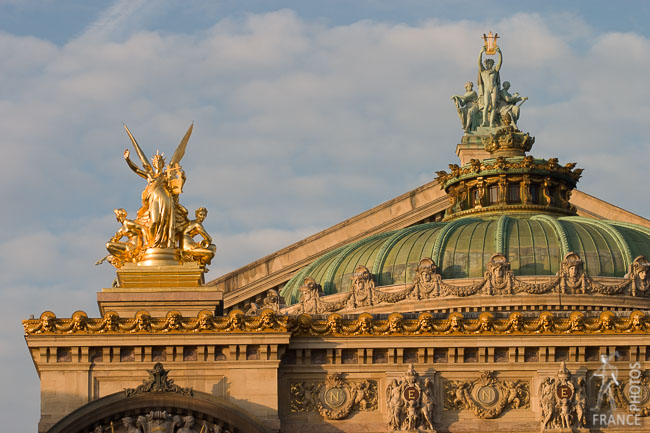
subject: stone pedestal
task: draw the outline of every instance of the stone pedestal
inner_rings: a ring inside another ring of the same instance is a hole
[[[152,289],[186,288],[203,286],[204,280],[205,269],[195,262],[186,262],[188,263],[177,264],[142,266],[131,263],[127,263],[121,268],[117,270],[117,287],[124,289],[139,289],[143,288]]]
[[[97,301],[102,316],[107,311],[116,311],[121,317],[132,317],[137,311],[146,310],[153,316],[165,316],[168,311],[177,310],[184,316],[195,316],[203,309],[215,312],[222,301],[222,292],[203,285],[205,269],[195,262],[178,264],[142,266],[128,263],[117,271],[117,286],[103,289],[97,293]]]
[[[481,160],[493,157],[484,149],[484,145],[482,142],[482,138],[483,134],[476,133],[474,134],[466,134],[462,137],[461,142],[456,148],[456,154],[459,158],[461,162],[461,166],[470,162],[471,158]],[[486,131],[485,135],[489,135],[486,130],[492,131],[492,128],[481,128],[478,129],[485,129]]]

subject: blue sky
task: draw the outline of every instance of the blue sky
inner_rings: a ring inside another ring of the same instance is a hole
[[[414,24],[436,16],[446,20],[486,20],[497,21],[504,16],[516,13],[534,13],[542,15],[568,13],[578,16],[595,28],[605,31],[632,32],[647,36],[650,9],[644,0],[630,0],[623,3],[598,0],[576,0],[569,2],[556,0],[523,2],[515,0],[487,1],[481,3],[465,0],[402,0],[398,2],[387,0],[358,0],[288,1],[268,0],[246,1],[230,0],[209,2],[197,0],[175,1],[159,1],[139,18],[138,30],[189,33],[212,26],[214,22],[225,17],[236,17],[251,13],[264,13],[286,8],[292,10],[305,19],[324,21],[330,25],[341,25],[369,19],[385,22]],[[108,0],[85,1],[81,0],[0,0],[0,28],[15,35],[29,35],[62,44],[77,36],[115,2]]]
[[[450,95],[463,91],[464,82],[475,79],[482,32],[498,31],[504,56],[501,78],[530,100],[523,106],[519,127],[537,137],[532,155],[576,162],[585,170],[578,188],[640,215],[650,217],[647,168],[650,157],[647,128],[650,111],[650,41],[646,24],[650,18],[646,2],[584,2],[352,1],[108,1],[0,0],[0,127],[4,162],[0,175],[3,208],[0,236],[0,384],[0,413],[7,431],[33,431],[39,416],[39,383],[23,341],[20,320],[51,308],[62,318],[81,308],[96,317],[96,291],[111,284],[115,273],[111,267],[92,265],[105,254],[103,244],[117,229],[112,208],[124,207],[132,216],[137,210],[143,183],[123,164],[122,151],[130,145],[121,125],[126,122],[148,155],[159,149],[170,155],[192,120],[196,123],[183,164],[188,178],[181,201],[190,210],[204,205],[210,210],[205,225],[219,247],[208,278],[216,277],[434,179],[434,173],[457,161],[453,151],[462,133]]]

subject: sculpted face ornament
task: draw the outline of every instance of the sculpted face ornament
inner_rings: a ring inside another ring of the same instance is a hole
[[[426,333],[430,333],[434,331],[433,326],[433,317],[428,313],[424,313],[419,316],[418,322],[418,328],[415,334]]]
[[[35,333],[56,332],[56,318],[55,314],[49,311],[47,311],[41,314],[40,319],[39,329],[36,330]]]
[[[358,319],[358,328],[355,334],[373,334],[374,330],[373,319],[371,315],[367,314],[361,314]]]
[[[162,332],[178,331],[181,330],[182,324],[182,315],[177,311],[171,311],[167,313],[165,326]]]
[[[569,328],[566,332],[568,333],[575,332],[585,332],[586,330],[584,319],[584,315],[579,312],[573,312],[569,318],[570,324]]]
[[[98,332],[119,332],[120,328],[119,321],[119,316],[115,311],[110,311],[105,314],[103,328]]]
[[[645,331],[646,327],[645,318],[644,312],[636,311],[630,314],[630,326],[627,332],[641,331]]]
[[[317,284],[313,278],[308,277],[304,279],[303,285],[299,288],[300,292],[300,302],[302,306],[302,313],[314,314],[318,313],[318,295]]]
[[[630,270],[629,273],[632,280],[631,288],[632,296],[650,296],[650,262],[643,256],[637,256],[630,266]]]
[[[439,285],[441,278],[438,272],[438,268],[433,260],[429,258],[423,258],[418,265],[418,273],[417,278],[414,282],[416,286],[415,290],[413,290],[411,297],[418,299],[427,299],[433,297],[439,296],[440,292],[440,287]]]
[[[204,310],[199,313],[197,327],[198,328],[194,330],[195,332],[211,330],[214,324],[214,316],[210,311]]]
[[[373,305],[373,295],[374,283],[370,271],[364,266],[360,265],[355,268],[352,278],[353,284],[353,295],[350,300],[351,307],[355,308]]]
[[[298,318],[297,320],[298,330],[300,334],[308,335],[312,334],[312,317],[306,314],[301,314]]]
[[[463,317],[461,313],[452,313],[449,317],[449,327],[446,333],[452,333],[454,332],[463,333],[464,331]]]
[[[327,329],[332,333],[338,334],[342,334],[343,333],[342,322],[342,317],[337,314],[333,314],[328,317],[327,322]]]
[[[388,323],[388,332],[386,333],[400,333],[404,331],[403,323],[403,319],[401,315],[397,314],[396,314],[389,316]]]
[[[505,333],[521,332],[525,332],[525,328],[524,323],[523,316],[520,312],[515,312],[510,315],[509,320]]]
[[[267,292],[267,296],[264,301],[265,305],[272,304],[279,304],[279,296],[277,291],[273,289],[272,289]]]
[[[262,313],[261,318],[261,324],[263,328],[273,328],[275,324],[276,320],[275,319],[275,314],[272,312],[274,311],[266,310]]]
[[[572,252],[565,255],[560,267],[560,274],[562,278],[560,288],[563,293],[566,293],[568,288],[574,293],[586,293],[584,267],[584,263],[580,257],[575,253]]]
[[[552,313],[546,312],[540,313],[540,322],[536,333],[551,333],[555,330],[554,323],[554,319]]]
[[[476,329],[475,333],[491,332],[494,331],[493,316],[491,313],[482,313],[479,317],[478,329]]]
[[[616,327],[615,322],[616,318],[613,313],[609,311],[606,311],[600,314],[600,321],[597,332],[611,331],[615,331]]]
[[[82,311],[76,311],[72,316],[72,324],[70,330],[66,331],[69,333],[72,333],[84,331],[88,331],[87,320],[88,318],[86,313]]]
[[[135,316],[135,323],[134,329],[130,332],[147,332],[151,331],[151,318],[150,314],[146,311],[138,311]]]
[[[231,329],[244,330],[245,326],[245,321],[244,316],[242,312],[238,310],[234,310],[236,311],[230,313],[231,315],[230,321],[231,323]]]
[[[490,259],[487,265],[487,270],[485,274],[486,283],[485,288],[487,294],[492,295],[495,291],[502,292],[511,293],[512,272],[510,268],[510,264],[506,257],[502,254],[494,254]]]

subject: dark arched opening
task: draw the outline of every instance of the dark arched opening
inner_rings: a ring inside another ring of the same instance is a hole
[[[194,421],[193,429],[198,432],[211,433],[215,431],[235,433],[271,433],[272,430],[264,426],[243,410],[224,399],[215,397],[209,394],[194,391],[192,396],[168,392],[148,392],[129,396],[123,391],[93,401],[70,413],[49,429],[47,433],[93,433],[97,431],[116,433],[129,431],[124,426],[124,420],[132,422],[135,429],[139,421],[145,433],[154,426],[156,431],[163,433],[175,431],[173,425],[177,422],[181,425]]]

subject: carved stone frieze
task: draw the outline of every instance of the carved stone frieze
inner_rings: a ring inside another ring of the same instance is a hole
[[[116,422],[111,421],[105,425],[96,425],[92,433],[206,433],[230,433],[236,430],[229,425],[219,424],[182,413],[176,413],[168,408],[159,408],[140,415],[125,416]]]
[[[566,366],[563,361],[559,370],[555,377],[546,377],[539,386],[539,402],[542,414],[541,431],[563,429],[571,431],[575,428],[579,429],[585,427],[587,422],[587,405],[585,383],[584,378],[573,376]]]
[[[436,402],[433,377],[421,377],[411,363],[405,375],[397,379],[393,379],[386,388],[386,401],[388,413],[388,424],[391,431],[423,431],[435,432],[435,412]]]
[[[498,380],[495,371],[483,371],[477,379],[464,381],[446,381],[444,387],[445,401],[444,405],[446,410],[471,410],[477,418],[490,419],[498,417],[505,411],[511,409],[523,409],[529,407],[530,399],[530,383],[523,380]]]
[[[299,313],[315,314],[319,314],[341,310],[346,306],[352,294],[349,294],[343,299],[336,302],[328,302],[323,300],[321,296],[321,287],[312,277],[306,277],[300,289],[300,306]]]
[[[310,412],[319,412],[325,419],[338,420],[348,417],[352,412],[377,410],[377,383],[372,380],[346,380],[341,373],[334,373],[327,376],[323,382],[311,381],[294,382],[290,384],[290,410],[295,413]]]
[[[317,283],[311,278],[306,278],[301,291],[300,307],[296,310],[284,310],[313,314],[359,308],[366,306],[451,296],[464,297],[476,295],[505,296],[515,295],[519,293],[538,294],[550,293],[615,295],[650,296],[650,265],[643,256],[637,257],[631,266],[631,270],[621,282],[613,285],[598,283],[585,272],[583,260],[574,252],[565,255],[557,275],[548,277],[548,282],[530,283],[518,279],[511,270],[510,263],[504,254],[494,254],[489,260],[482,280],[465,285],[457,285],[447,284],[438,273],[435,263],[429,258],[425,258],[420,261],[417,274],[412,284],[399,291],[387,292],[375,287],[372,276],[364,266],[358,267],[354,277],[356,290],[336,302],[326,302],[320,295]]]

